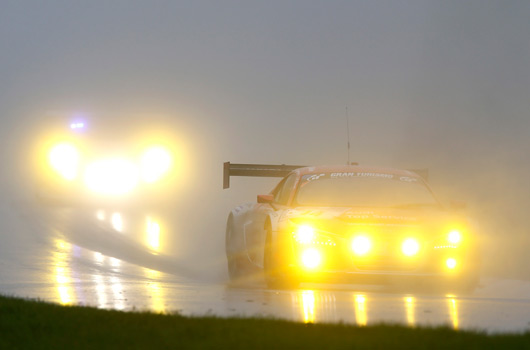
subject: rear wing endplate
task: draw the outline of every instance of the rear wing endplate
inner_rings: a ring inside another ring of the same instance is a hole
[[[233,164],[229,162],[225,162],[223,165],[223,189],[230,188],[230,177],[233,176],[267,177],[284,177],[292,171],[299,168],[306,167],[303,165],[284,165],[286,164],[278,165],[252,164]]]

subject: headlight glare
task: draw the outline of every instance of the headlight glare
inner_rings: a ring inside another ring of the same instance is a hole
[[[356,236],[352,241],[352,246],[351,246],[354,253],[361,256],[367,254],[371,249],[372,245],[371,240],[366,236],[362,235],[360,236]]]
[[[301,260],[302,258],[302,263],[306,268],[313,269],[319,266],[321,262],[321,256],[320,252],[316,249],[312,248],[308,249],[307,249],[302,253]]]
[[[124,159],[103,159],[89,164],[84,175],[85,184],[93,192],[106,195],[120,195],[128,193],[136,187],[138,183],[138,170],[135,164]]]
[[[402,251],[404,255],[409,256],[413,256],[417,254],[419,252],[420,246],[417,240],[413,238],[408,238],[403,242],[402,247]]]
[[[66,143],[61,143],[54,146],[50,151],[48,157],[49,162],[52,168],[60,175],[65,179],[69,181],[73,180],[77,177],[80,159],[79,153],[76,147],[70,144]]]
[[[450,232],[449,231],[448,237],[448,241],[453,244],[456,244],[460,242],[461,240],[461,235],[459,231],[455,230],[454,230]]]
[[[456,259],[453,258],[449,258],[446,260],[446,264],[447,268],[451,269],[451,270],[456,268],[457,264],[457,263]]]
[[[148,183],[153,183],[159,180],[170,170],[172,163],[172,157],[170,151],[164,147],[160,146],[154,146],[147,149],[142,155],[140,161],[140,168],[142,180]]]
[[[314,228],[308,225],[301,225],[303,226],[299,226],[297,230],[295,235],[297,241],[303,244],[308,244],[312,242],[315,237],[315,233]]]

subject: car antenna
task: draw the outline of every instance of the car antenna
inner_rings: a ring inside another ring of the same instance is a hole
[[[348,108],[346,105],[345,112],[346,112],[345,114],[347,126],[347,165],[350,165],[350,136],[349,121],[349,117]]]

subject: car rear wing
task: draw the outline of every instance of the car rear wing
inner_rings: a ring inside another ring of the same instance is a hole
[[[230,177],[233,176],[260,177],[284,177],[294,170],[300,168],[307,167],[304,165],[284,165],[286,164],[278,165],[254,164],[233,164],[229,162],[225,162],[223,165],[223,189],[226,189],[230,187]],[[425,169],[407,169],[412,172],[413,172],[421,177],[426,181],[428,181],[428,169],[424,168]]]
[[[229,162],[225,162],[223,165],[223,189],[230,188],[230,177],[233,176],[267,177],[284,177],[293,170],[304,167],[304,165],[284,165],[286,164],[278,165],[252,164],[233,164]]]

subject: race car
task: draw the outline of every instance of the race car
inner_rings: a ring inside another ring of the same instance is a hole
[[[349,281],[363,283],[377,283],[400,280],[440,281],[458,289],[471,290],[477,285],[480,257],[475,235],[469,222],[461,212],[461,202],[448,210],[441,205],[426,182],[426,172],[354,165],[304,167],[293,165],[261,165],[224,163],[224,188],[229,188],[231,176],[274,176],[283,178],[270,193],[257,195],[257,203],[247,203],[234,208],[228,216],[226,231],[226,252],[229,276],[233,281],[262,272],[269,287],[296,287],[302,282],[321,282]]]
[[[65,118],[59,118],[39,125],[39,135],[35,136],[35,148],[32,173],[35,178],[37,198],[44,203],[66,205],[89,204],[104,204],[117,203],[121,205],[140,204],[146,201],[157,201],[168,195],[175,182],[175,167],[176,159],[174,142],[168,132],[168,128],[151,128],[139,122],[128,119],[99,120],[92,118],[80,118],[69,120]],[[149,126],[154,126],[153,122],[149,121]]]

